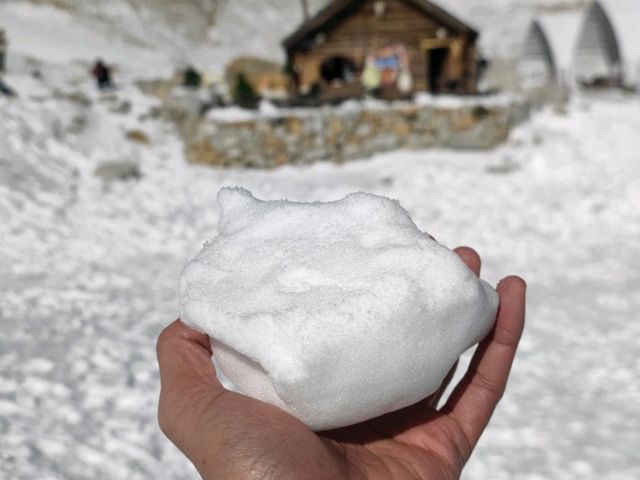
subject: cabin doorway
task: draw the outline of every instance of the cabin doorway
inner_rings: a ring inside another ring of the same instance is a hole
[[[444,85],[444,69],[449,53],[449,48],[434,48],[427,51],[427,75],[429,91],[433,94],[437,94],[442,93]]]
[[[356,67],[355,62],[350,59],[345,57],[338,56],[336,57],[332,57],[324,61],[321,66],[320,71],[323,80],[328,84],[346,84],[351,82],[356,79]]]

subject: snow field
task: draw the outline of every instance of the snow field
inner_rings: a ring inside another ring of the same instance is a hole
[[[188,166],[181,159],[179,142],[160,123],[144,124],[154,141],[152,149],[124,148],[120,154],[137,157],[144,177],[140,180],[104,185],[93,176],[93,164],[106,153],[87,154],[80,140],[69,136],[58,140],[36,104],[3,102],[0,122],[7,133],[1,156],[14,170],[35,169],[49,182],[49,192],[38,184],[25,189],[3,173],[0,202],[5,220],[0,226],[3,302],[0,317],[6,335],[0,338],[0,433],[2,474],[17,478],[147,478],[161,472],[164,478],[182,478],[192,470],[156,428],[155,413],[158,383],[153,346],[156,335],[178,313],[175,288],[180,269],[216,231],[218,214],[214,196],[221,186],[244,185],[263,198],[328,201],[361,189],[399,199],[419,226],[447,245],[472,244],[484,257],[484,277],[494,284],[501,276],[516,272],[529,281],[528,324],[508,391],[466,471],[466,478],[593,478],[632,479],[638,477],[639,422],[635,407],[640,399],[636,312],[640,306],[638,251],[640,188],[638,168],[640,101],[630,98],[577,98],[565,117],[544,111],[514,134],[509,144],[491,153],[399,152],[341,166],[321,164],[305,168],[287,167],[271,172],[208,169]],[[120,117],[103,111],[96,115],[115,121]]]

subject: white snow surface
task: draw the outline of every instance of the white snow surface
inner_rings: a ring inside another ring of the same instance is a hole
[[[244,189],[222,189],[218,195],[221,212],[217,235],[184,270],[180,282],[181,319],[211,337],[217,367],[242,393],[287,410],[314,430],[325,430],[352,425],[414,404],[436,391],[460,355],[487,335],[494,322],[499,298],[490,285],[478,279],[452,251],[438,244],[418,229],[397,201],[361,192],[330,203],[306,203],[282,201],[259,201]]]
[[[464,473],[465,480],[542,478],[634,480],[640,476],[640,420],[636,412],[640,397],[637,313],[640,309],[640,167],[639,156],[640,100],[634,97],[577,98],[565,116],[543,111],[513,135],[509,143],[492,152],[395,152],[343,165],[322,164],[301,168],[287,167],[268,172],[208,169],[184,164],[180,143],[167,125],[112,113],[96,95],[89,111],[107,125],[115,138],[122,123],[130,120],[149,133],[153,143],[149,149],[118,141],[109,147],[68,130],[76,106],[54,97],[44,102],[26,99],[0,100],[0,158],[0,289],[2,296],[0,316],[0,478],[167,479],[199,478],[190,465],[159,431],[156,418],[159,383],[153,343],[158,334],[178,313],[175,283],[185,262],[218,230],[217,191],[224,186],[244,185],[262,198],[307,201],[332,201],[362,189],[400,200],[420,228],[426,229],[445,245],[471,244],[482,254],[484,275],[493,285],[506,274],[520,274],[529,282],[528,322],[506,394]],[[93,176],[94,167],[103,159],[122,158],[138,160],[143,176],[140,180],[103,184]],[[122,92],[118,95],[142,103],[141,94]]]
[[[635,480],[640,477],[640,375],[639,324],[640,290],[640,97],[624,95],[577,95],[564,113],[544,110],[512,134],[507,143],[492,152],[398,151],[343,165],[322,164],[306,167],[286,167],[271,171],[218,170],[186,165],[175,129],[148,114],[156,102],[131,86],[138,50],[134,50],[117,77],[123,87],[112,93],[97,94],[84,66],[48,58],[35,43],[10,52],[8,81],[21,95],[15,100],[0,98],[0,420],[0,479],[198,479],[192,466],[160,432],[156,418],[159,383],[154,347],[157,334],[179,314],[175,283],[184,265],[218,229],[217,190],[239,184],[268,200],[332,201],[359,190],[399,199],[420,229],[427,228],[443,245],[473,245],[483,257],[483,276],[493,284],[506,274],[519,274],[528,280],[527,324],[507,390],[462,477],[466,480],[592,480]],[[98,164],[116,159],[136,162],[143,176],[137,180],[104,183],[93,175]],[[147,133],[151,146],[136,145],[123,138],[131,127]],[[17,15],[7,3],[2,19]],[[64,28],[77,28],[70,20]],[[129,101],[131,110],[119,108]]]
[[[90,22],[84,22],[76,18],[69,12],[44,5],[39,7],[26,3],[0,3],[0,28],[5,29],[9,42],[9,61],[17,55],[30,59],[46,58],[48,62],[64,66],[74,63],[84,63],[87,71],[90,63],[101,57],[109,63],[121,67],[126,67],[139,73],[146,71],[155,71],[158,75],[169,73],[167,68],[169,53],[159,50],[153,50],[137,44],[133,44],[118,36],[107,35]]]

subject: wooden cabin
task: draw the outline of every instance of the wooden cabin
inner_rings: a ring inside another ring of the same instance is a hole
[[[436,93],[475,93],[477,86],[477,61],[476,42],[479,35],[474,29],[433,2],[425,0],[334,0],[316,15],[309,19],[284,41],[288,62],[288,72],[291,78],[291,88],[294,95],[323,95],[337,90],[344,96],[353,96],[366,91],[385,97],[405,96],[417,91]]]

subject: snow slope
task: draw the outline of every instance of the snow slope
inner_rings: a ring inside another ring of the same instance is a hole
[[[298,27],[303,18],[300,0],[266,0],[259,2],[223,0],[191,0],[180,2],[178,8],[172,0],[117,0],[106,2],[99,0],[2,0],[0,4],[0,24],[8,29],[14,45],[20,48],[24,39],[42,38],[41,47],[51,50],[55,45],[67,48],[58,48],[56,52],[49,52],[49,56],[64,55],[75,57],[80,49],[92,59],[97,55],[113,54],[107,59],[117,64],[125,63],[128,56],[121,48],[114,50],[111,43],[139,50],[151,49],[171,66],[183,66],[189,63],[197,64],[210,71],[220,72],[229,61],[238,56],[249,55],[259,56],[278,61],[285,60],[280,42]],[[481,30],[481,45],[486,55],[513,58],[519,54],[529,20],[538,12],[576,11],[587,0],[493,0],[489,2],[479,2],[475,0],[439,0],[439,4]],[[87,35],[95,41],[77,41],[57,42],[53,45],[46,41],[52,29],[64,40],[68,34]],[[72,16],[75,25],[71,31],[55,28],[61,16]],[[312,15],[327,4],[328,0],[308,0]],[[21,16],[32,21],[32,25],[14,24],[14,15],[22,10]],[[108,45],[96,40],[96,33],[108,39]],[[43,5],[34,10],[33,3]],[[51,26],[45,21],[51,18]]]
[[[576,97],[565,115],[544,111],[512,135],[509,143],[493,152],[397,152],[343,165],[323,164],[302,168],[285,167],[271,172],[209,169],[184,164],[181,144],[171,126],[147,115],[155,103],[130,84],[145,71],[136,70],[136,59],[161,69],[164,52],[132,45],[119,91],[99,95],[87,77],[84,63],[92,52],[72,57],[58,57],[56,42],[63,48],[70,37],[116,49],[98,30],[91,32],[65,12],[59,34],[50,34],[51,45],[42,46],[35,31],[11,60],[8,80],[22,95],[15,100],[0,99],[0,372],[0,479],[96,479],[197,478],[193,469],[164,438],[156,424],[156,405],[159,385],[154,349],[156,334],[177,315],[176,283],[180,269],[215,234],[218,214],[214,198],[219,187],[241,185],[265,199],[332,200],[361,189],[399,199],[418,224],[447,245],[472,244],[483,254],[485,278],[494,283],[503,275],[517,272],[529,281],[528,325],[507,393],[465,473],[465,479],[591,479],[630,480],[640,478],[640,419],[636,413],[640,397],[637,313],[640,309],[640,161],[640,98],[619,95]],[[142,179],[104,183],[93,174],[102,162],[124,160],[138,164]],[[150,137],[150,147],[127,142],[124,134],[134,127]],[[23,6],[4,3],[0,8],[3,18],[20,18]]]
[[[637,312],[640,307],[640,265],[638,251],[640,188],[637,155],[640,145],[633,131],[640,126],[640,101],[579,99],[565,118],[544,112],[515,136],[510,144],[492,153],[400,152],[342,166],[324,164],[306,168],[285,168],[272,172],[221,171],[187,166],[180,159],[179,144],[169,136],[162,140],[162,125],[145,126],[154,131],[155,147],[139,156],[144,179],[105,186],[92,177],[92,156],[82,152],[71,138],[56,140],[51,123],[40,120],[41,109],[25,114],[26,105],[3,103],[1,125],[10,141],[2,145],[3,162],[26,177],[32,169],[42,176],[43,184],[22,185],[3,173],[0,201],[6,221],[0,226],[3,303],[0,318],[5,334],[0,340],[0,475],[12,478],[183,478],[192,470],[163,438],[155,423],[158,381],[153,350],[154,337],[176,314],[176,280],[181,267],[216,230],[215,194],[220,186],[243,185],[270,199],[330,200],[359,189],[399,198],[417,221],[447,245],[472,244],[483,254],[485,275],[493,283],[508,272],[524,275],[530,283],[529,323],[508,392],[466,472],[466,479],[504,478],[633,479],[639,476],[640,423],[635,410],[640,397]]]
[[[282,39],[301,23],[303,16],[299,0],[267,0],[259,2],[220,0],[190,0],[177,3],[171,0],[118,0],[106,2],[99,0],[0,0],[0,26],[7,29],[13,50],[24,53],[37,43],[39,54],[53,60],[93,60],[100,55],[115,65],[148,69],[160,67],[164,64],[175,68],[195,64],[206,70],[219,73],[235,57],[245,55],[261,56],[279,61],[284,60],[284,53],[280,45]],[[317,11],[327,0],[308,0],[311,12]],[[151,54],[159,60],[154,65],[147,61],[138,63]],[[139,62],[132,66],[128,60],[133,57]],[[74,23],[71,29],[61,28],[65,24]],[[53,35],[57,37],[56,43],[48,41]]]

